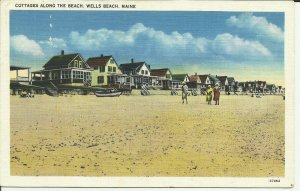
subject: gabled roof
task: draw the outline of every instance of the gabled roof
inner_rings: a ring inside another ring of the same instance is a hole
[[[201,83],[205,83],[206,79],[207,79],[208,75],[199,75],[199,77],[201,81]]]
[[[129,71],[133,70],[137,71],[140,70],[141,67],[145,64],[148,69],[149,70],[150,70],[150,66],[145,62],[135,62],[131,63],[128,63],[120,64],[120,66],[119,66],[121,70],[125,71]]]
[[[244,86],[245,88],[246,82],[238,82],[238,86]]]
[[[101,66],[105,66],[110,59],[113,58],[112,55],[105,56],[101,55],[100,57],[92,57],[88,58],[87,63],[90,67]]]
[[[234,77],[227,77],[228,83],[231,84],[234,82],[235,82],[235,81]]]
[[[199,75],[193,75],[189,76],[190,83],[191,82],[197,82],[199,79],[201,82]]]
[[[220,81],[217,77],[210,75],[209,76],[210,80],[214,83],[220,82]]]
[[[78,56],[80,56],[82,58],[80,54],[78,53],[73,53],[75,54],[57,55],[52,57],[43,67],[46,68],[50,67],[51,68],[59,68],[63,66],[68,66],[68,64]]]
[[[266,84],[266,88],[269,89],[273,89],[271,88],[275,87],[275,84]]]
[[[152,76],[165,77],[166,76],[168,71],[172,74],[169,68],[163,68],[161,69],[151,69],[151,74]]]
[[[173,74],[172,77],[173,80],[177,80],[184,81],[186,76],[188,76],[188,74]]]
[[[263,85],[263,87],[266,83],[266,81],[257,81],[258,86],[259,85]]]
[[[216,76],[216,78],[220,81],[221,85],[225,85],[225,84],[227,77],[228,76]]]

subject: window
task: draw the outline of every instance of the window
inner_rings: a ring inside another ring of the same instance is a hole
[[[114,62],[114,60],[112,59],[110,59],[110,63],[113,64]]]
[[[62,79],[69,79],[71,75],[71,71],[62,71]]]
[[[97,70],[98,70],[98,66],[94,66],[94,69]]]
[[[56,73],[53,73],[53,79],[58,79],[58,73],[54,72]]]
[[[110,66],[108,66],[108,72],[112,72],[112,67]]]
[[[97,78],[98,84],[103,83],[104,83],[104,76],[98,76],[98,80]]]
[[[82,61],[79,61],[79,68],[82,68]]]
[[[111,76],[107,76],[107,83],[111,83],[112,81]]]
[[[141,70],[141,74],[144,74],[144,70]]]
[[[61,78],[64,79],[66,78],[65,73],[65,71],[61,71]]]
[[[116,72],[116,67],[113,67],[113,72]]]
[[[78,61],[76,59],[74,62],[74,67],[78,67]]]
[[[148,71],[146,69],[145,74],[148,75]]]
[[[99,72],[105,72],[105,66],[100,66],[99,68]]]

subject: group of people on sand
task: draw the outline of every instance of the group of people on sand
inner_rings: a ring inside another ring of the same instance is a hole
[[[213,89],[211,86],[212,85],[208,85],[207,89],[206,90],[206,100],[209,105],[211,105],[212,97],[215,102],[215,105],[219,105],[220,93],[220,88],[218,84],[217,83]]]
[[[219,105],[220,93],[220,89],[219,84],[216,84],[214,88],[210,87],[212,86],[210,85],[209,84],[206,90],[206,101],[210,106],[211,104],[212,98],[215,102],[215,105]],[[184,105],[184,102],[188,103],[187,99],[188,93],[188,87],[184,81],[182,84],[182,102]]]

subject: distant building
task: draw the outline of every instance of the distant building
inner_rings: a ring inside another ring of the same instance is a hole
[[[220,84],[220,80],[216,77],[218,76],[209,75],[210,81],[212,86],[215,86],[217,83]]]
[[[151,76],[156,77],[157,77],[155,86],[159,88],[166,89],[171,89],[175,86],[177,87],[181,82],[172,79],[172,73],[170,69],[168,68],[163,68],[159,69],[151,69]]]
[[[109,84],[113,84],[117,83],[124,84],[129,80],[126,79],[130,77],[126,75],[123,75],[116,62],[112,55],[107,56],[101,55],[102,56],[88,58],[87,63],[93,70],[91,76],[92,74],[92,81],[91,85],[94,86],[108,86]]]
[[[90,67],[79,53],[69,54],[64,54],[64,51],[62,50],[60,55],[53,56],[43,67],[43,70],[35,71],[31,73],[32,82],[34,83],[39,81],[50,82],[57,84],[83,85],[87,83],[90,83],[91,79],[91,73],[92,69]]]
[[[267,92],[271,94],[275,94],[277,89],[276,85],[274,84],[266,84],[265,92]]]
[[[156,83],[157,77],[151,77],[150,74],[150,65],[149,65],[145,62],[134,62],[134,59],[131,59],[131,62],[129,63],[120,64],[119,67],[122,73],[131,76],[131,86],[135,87],[136,88],[141,88],[141,87],[143,84],[152,85]]]
[[[186,82],[184,83],[188,84],[190,80],[188,74],[173,74],[172,77],[172,85],[173,83],[172,88],[175,89],[180,89],[182,86],[182,82]]]
[[[264,92],[266,88],[266,81],[255,81],[255,92],[257,92],[264,93]]]
[[[237,89],[237,82],[236,82],[234,77],[227,77],[227,79],[229,87],[229,91],[236,91]]]
[[[219,84],[219,85],[221,89],[222,90],[226,92],[229,92],[229,88],[228,77],[226,76],[216,76],[216,78],[220,81]]]
[[[190,81],[189,78],[188,74],[173,74],[172,77],[173,80],[177,80],[183,82],[189,82]]]
[[[201,87],[202,89],[207,88],[208,85],[212,85],[212,83],[210,79],[209,75],[199,75],[201,82]]]
[[[189,82],[187,84],[189,88],[196,89],[201,89],[202,85],[201,87],[201,81],[200,77],[196,72],[194,75],[190,75],[189,78]]]

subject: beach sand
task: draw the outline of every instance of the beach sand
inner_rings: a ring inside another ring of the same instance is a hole
[[[221,95],[220,105],[206,105],[205,96],[188,96],[189,104],[181,104],[181,96],[159,95],[141,96],[135,91],[135,95],[110,98],[98,98],[93,95],[84,96],[80,95],[53,97],[45,95],[37,95],[33,98],[20,98],[16,96],[11,96],[11,146],[11,175],[26,176],[228,176],[249,177],[284,176],[285,153],[284,146],[284,102],[281,96],[268,95],[261,98],[253,98],[249,96]]]

